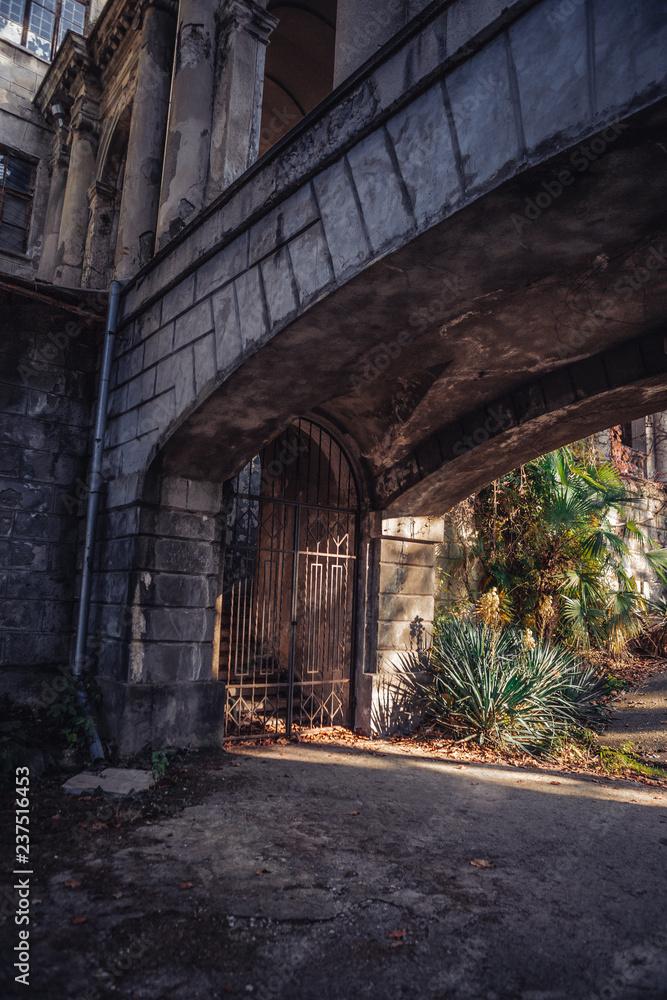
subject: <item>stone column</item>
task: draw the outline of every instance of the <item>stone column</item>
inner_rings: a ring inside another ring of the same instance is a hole
[[[663,412],[653,414],[653,426],[654,466],[654,478],[661,482],[667,481],[667,413]]]
[[[386,0],[381,4],[374,0],[338,0],[336,22],[336,37],[334,75],[334,87],[336,87],[368,59],[390,38],[406,24],[408,17],[413,16],[410,7],[419,7],[414,2],[410,4],[405,0]]]
[[[211,201],[249,167],[258,158],[263,91],[265,54],[270,34],[279,21],[254,0],[228,0],[221,7],[216,16],[218,23],[215,90],[211,141],[209,178],[207,186],[207,202]]]
[[[401,676],[402,668],[401,657],[407,653],[419,653],[430,645],[434,612],[437,549],[444,539],[444,520],[439,518],[403,517],[381,520],[381,534],[374,542],[375,557],[379,564],[376,568],[377,630],[376,662],[370,695],[370,718],[368,723],[360,716],[361,727],[377,732],[392,732],[404,730],[416,724]]]
[[[57,253],[69,163],[69,148],[66,141],[68,132],[59,126],[54,139],[54,147],[50,162],[51,177],[44,228],[43,244],[38,273],[38,280],[49,282],[53,281],[57,258]]]
[[[54,283],[71,287],[80,287],[82,278],[83,261],[89,218],[88,189],[93,181],[98,143],[99,107],[96,97],[88,93],[87,88],[76,100],[72,109],[69,140],[70,144],[70,160],[63,206],[54,279]]]
[[[117,192],[116,187],[96,179],[88,190],[89,222],[86,243],[84,250],[84,263],[82,277],[82,286],[89,288],[108,288],[112,275],[111,243],[117,209]]]
[[[215,12],[218,5],[217,0],[181,0],[171,96],[171,104],[166,142],[157,232],[158,250],[177,234],[203,208],[208,171],[215,68]]]
[[[115,261],[115,277],[120,280],[131,277],[154,253],[167,122],[174,50],[177,4],[172,0],[143,0],[140,11],[141,49],[138,64],[122,196],[118,238]]]

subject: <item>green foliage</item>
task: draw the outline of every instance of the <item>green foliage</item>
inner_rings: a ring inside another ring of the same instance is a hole
[[[474,499],[474,513],[480,541],[478,552],[485,571],[483,590],[496,586],[508,615],[521,626],[533,629],[541,639],[557,639],[575,648],[606,647],[616,652],[642,631],[645,602],[622,564],[629,552],[628,539],[638,541],[649,563],[663,579],[667,581],[667,549],[653,549],[651,541],[628,514],[628,509],[642,498],[627,489],[613,465],[596,460],[593,454],[583,451],[577,458],[571,449],[560,449],[511,473],[481,491]]]
[[[164,776],[168,763],[168,757],[167,748],[164,746],[156,750],[152,751],[151,760],[151,771],[153,780],[158,781]]]
[[[493,629],[482,623],[452,617],[438,622],[431,648],[427,683],[413,679],[413,689],[419,694],[428,720],[454,733],[464,741],[475,740],[481,745],[488,743],[507,749],[532,754],[552,754],[588,720],[594,721],[602,715],[595,702],[604,694],[604,682],[593,668],[582,664],[572,652],[546,642],[536,642],[533,649],[526,646],[525,635],[513,628]]]
[[[667,771],[663,768],[654,767],[644,764],[636,758],[634,745],[630,742],[626,742],[618,749],[606,746],[599,746],[599,756],[603,767],[608,773],[615,774],[631,771],[650,777],[661,779],[667,778]]]
[[[83,714],[81,702],[81,694],[85,695],[91,708],[100,700],[101,695],[98,687],[93,677],[84,675],[80,677],[70,677],[62,690],[48,708],[47,713],[56,723],[62,736],[70,747],[86,749],[94,730],[93,720]]]

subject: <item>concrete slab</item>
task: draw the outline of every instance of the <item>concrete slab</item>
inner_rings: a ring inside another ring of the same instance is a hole
[[[98,774],[86,771],[74,776],[64,783],[62,787],[68,793],[78,795],[85,793],[91,794],[101,789],[104,794],[118,796],[122,796],[146,790],[155,784],[150,771],[135,769],[128,769],[108,768]]]

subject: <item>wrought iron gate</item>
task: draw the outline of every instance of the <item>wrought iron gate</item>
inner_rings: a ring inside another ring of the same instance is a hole
[[[262,452],[226,488],[227,527],[221,577],[220,650],[219,676],[226,682],[225,732],[227,737],[290,734],[293,728],[313,728],[350,724],[358,494],[350,462],[329,432],[309,420],[300,420]]]

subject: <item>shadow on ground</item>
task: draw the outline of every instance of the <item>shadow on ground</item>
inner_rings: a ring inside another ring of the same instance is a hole
[[[504,766],[465,765],[330,746],[289,744],[221,751],[204,801],[175,816],[135,829],[117,842],[108,830],[103,851],[92,834],[85,850],[56,862],[58,843],[39,842],[31,930],[31,987],[14,989],[7,972],[2,995],[57,1000],[120,997],[136,1000],[188,1000],[242,997],[283,1000],[383,1000],[400,997],[422,1000],[576,1000],[601,996],[622,1000],[667,999],[667,908],[665,898],[667,847],[667,793],[643,786],[545,774]],[[4,951],[7,956],[17,930],[6,922]],[[45,869],[47,853],[52,874],[39,882],[40,854]],[[489,861],[494,867],[478,868],[470,860]]]
[[[664,672],[651,677],[635,690],[621,694],[612,704],[613,714],[611,722],[604,736],[604,742],[615,748],[619,748],[626,743],[631,743],[642,757],[653,763],[667,763],[667,673]]]

